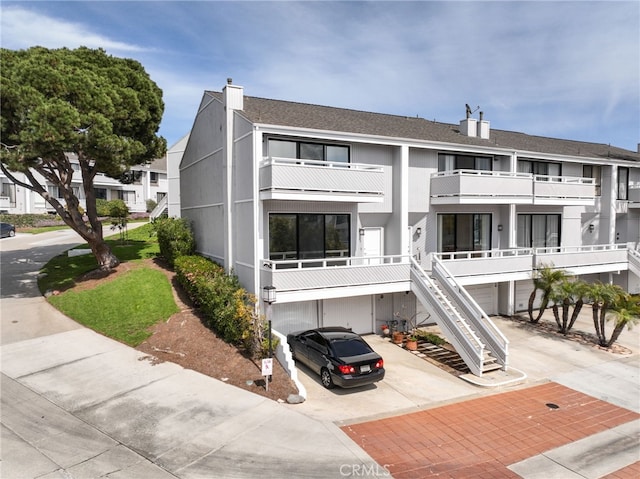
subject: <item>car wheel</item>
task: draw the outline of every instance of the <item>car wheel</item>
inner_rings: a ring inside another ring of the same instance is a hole
[[[15,236],[15,232],[14,231],[10,231],[9,234],[10,237],[14,237]]]
[[[321,381],[322,384],[325,388],[330,389],[334,387],[334,384],[332,380],[331,375],[328,369],[324,367],[321,371],[320,375]]]

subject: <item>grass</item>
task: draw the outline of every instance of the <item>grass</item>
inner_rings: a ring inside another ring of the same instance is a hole
[[[110,281],[103,283],[92,289],[80,291],[73,291],[77,278],[97,268],[98,264],[92,254],[70,257],[66,252],[50,260],[41,272],[46,274],[38,280],[40,291],[57,290],[62,294],[49,296],[49,302],[66,315],[78,322],[100,333],[134,347],[150,336],[149,327],[156,323],[167,319],[179,310],[175,303],[171,286],[165,274],[158,270],[144,267],[136,268]],[[145,259],[152,258],[159,254],[159,246],[149,223],[127,232],[125,240],[117,233],[105,239],[121,262],[140,262]],[[75,249],[87,249],[86,244]],[[110,230],[105,225],[105,234]]]
[[[38,283],[41,293],[50,290],[64,290],[74,287],[76,278],[99,267],[92,254],[71,257],[65,252],[49,261],[40,272],[46,274],[39,279]],[[139,260],[154,257],[160,252],[156,237],[152,235],[152,224],[146,224],[129,231],[124,242],[119,233],[106,237],[107,242],[121,262]],[[86,244],[74,249],[88,249]],[[105,227],[104,233],[110,232],[109,228]]]
[[[76,292],[71,290],[59,295],[49,297],[50,303],[62,312],[81,324],[112,338],[134,347],[138,345],[150,335],[148,328],[158,322],[167,319],[179,310],[174,301],[171,286],[163,272],[148,268],[140,268],[128,272],[115,280],[102,284],[93,289]]]

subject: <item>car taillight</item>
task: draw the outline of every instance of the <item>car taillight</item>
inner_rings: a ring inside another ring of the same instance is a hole
[[[355,369],[353,366],[349,365],[339,365],[338,368],[342,374],[351,374],[355,373]]]
[[[384,364],[384,363],[383,359],[381,359],[377,361],[374,367],[377,369],[379,369],[383,368]]]

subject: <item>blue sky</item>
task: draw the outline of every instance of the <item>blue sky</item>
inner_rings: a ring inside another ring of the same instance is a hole
[[[640,1],[547,1],[523,2],[348,1],[344,2],[279,1],[27,1],[4,1],[0,5],[1,47],[20,50],[37,45],[52,48],[101,47],[114,56],[137,59],[164,92],[165,112],[160,132],[171,146],[189,131],[204,89],[220,91],[229,76],[247,95],[425,118],[455,124],[465,116],[465,103],[481,109],[492,128],[519,131],[530,134],[610,144],[636,151],[640,138]]]

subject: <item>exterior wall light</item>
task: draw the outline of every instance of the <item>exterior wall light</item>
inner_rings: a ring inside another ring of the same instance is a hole
[[[365,232],[364,228],[360,228],[359,231],[359,236],[364,236]]]
[[[503,231],[503,225],[499,224],[497,227],[497,229],[499,232]]]
[[[594,230],[594,225],[592,224],[590,224],[588,228],[588,230],[591,234]]]
[[[417,227],[415,231],[417,236],[420,236],[422,231],[421,232],[421,227]]]
[[[273,286],[265,286],[262,291],[262,297],[263,301],[269,304],[276,302],[276,288]]]

